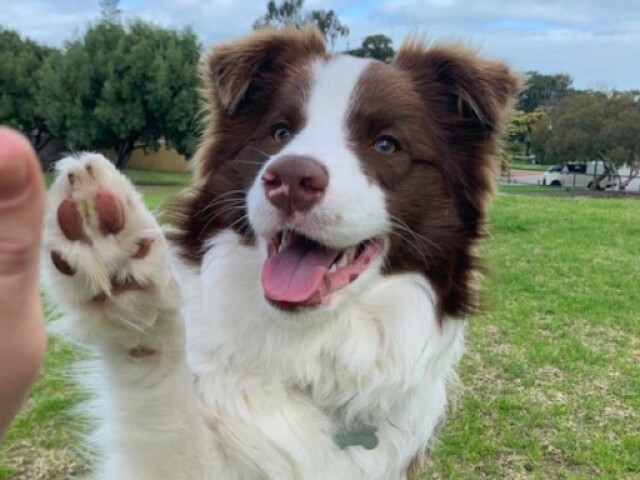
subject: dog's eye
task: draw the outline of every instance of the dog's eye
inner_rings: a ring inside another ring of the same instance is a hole
[[[398,148],[398,142],[391,137],[387,136],[382,136],[384,137],[380,137],[374,142],[373,147],[377,152],[385,154],[390,154],[395,152]]]
[[[279,143],[285,143],[291,139],[292,133],[290,129],[287,125],[283,124],[277,124],[272,129],[272,135],[275,141]]]

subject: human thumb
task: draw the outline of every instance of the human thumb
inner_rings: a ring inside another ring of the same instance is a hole
[[[35,154],[28,140],[13,130],[0,126],[0,309],[5,309],[7,301],[16,301],[15,295],[21,296],[23,291],[37,289],[39,251],[42,229],[44,205],[44,186],[42,174]]]

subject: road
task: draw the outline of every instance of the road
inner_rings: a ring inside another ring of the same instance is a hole
[[[510,180],[512,184],[539,185],[541,182],[544,172],[533,171],[529,170],[524,170],[510,169]],[[501,183],[506,184],[508,180],[506,176],[502,176]]]

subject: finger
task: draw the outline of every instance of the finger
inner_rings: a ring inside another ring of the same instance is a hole
[[[44,211],[44,185],[42,173],[34,151],[27,139],[10,129],[0,127],[0,304],[3,317],[7,317],[10,312],[19,313],[27,300],[38,291],[38,263]]]
[[[36,156],[28,141],[24,137],[9,129],[0,127],[0,438],[22,401],[44,357],[45,343],[44,325],[38,286],[38,261],[44,209],[44,182]]]

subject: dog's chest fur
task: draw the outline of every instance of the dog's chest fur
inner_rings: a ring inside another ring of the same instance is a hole
[[[259,457],[274,449],[284,449],[287,457],[310,456],[313,465],[342,464],[343,472],[356,472],[365,464],[380,464],[380,478],[399,477],[417,451],[422,450],[444,413],[446,402],[445,389],[463,349],[463,321],[450,319],[441,326],[436,315],[432,288],[422,275],[408,274],[378,278],[346,308],[339,309],[324,321],[293,323],[270,317],[260,308],[262,291],[246,287],[257,282],[256,264],[261,256],[255,247],[242,245],[237,234],[225,231],[211,242],[199,275],[191,277],[188,291],[199,293],[186,302],[190,307],[186,314],[188,359],[195,376],[204,417],[225,416],[227,439],[224,443],[228,455],[245,455],[252,442]],[[379,443],[375,449],[368,451],[358,446],[348,447],[335,456],[336,433],[343,428],[359,429],[363,424],[375,427]],[[258,464],[264,465],[264,458],[256,458]],[[212,419],[212,429],[220,426]]]

